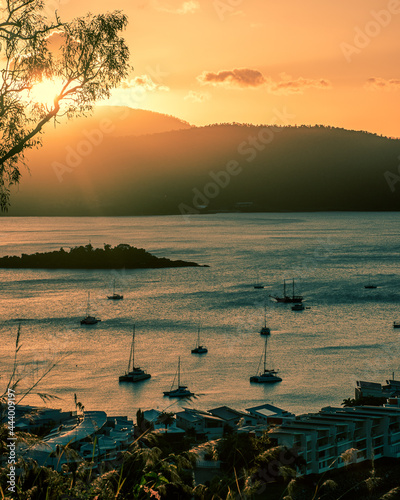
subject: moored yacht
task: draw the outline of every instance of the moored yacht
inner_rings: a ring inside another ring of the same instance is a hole
[[[208,352],[208,349],[204,346],[200,344],[200,325],[198,329],[197,344],[195,348],[191,350],[191,353],[198,354],[204,354]]]
[[[263,372],[256,375],[250,377],[250,382],[261,383],[275,383],[283,380],[277,375],[278,371],[271,369],[266,369],[266,361],[267,345],[268,337],[265,338],[264,357]]]
[[[297,295],[295,295],[295,282],[293,277],[292,282],[292,294],[291,296],[287,294],[286,287],[286,280],[284,280],[283,287],[283,295],[282,297],[269,295],[273,298],[278,302],[283,303],[301,303],[303,299],[303,296]]]
[[[114,279],[113,288],[113,293],[112,295],[107,297],[109,300],[122,300],[124,298],[123,295],[121,295],[115,292],[115,281]]]
[[[176,376],[175,374],[174,380],[169,391],[164,391],[164,396],[174,397],[178,398],[182,398],[189,397],[195,395],[191,391],[187,389],[187,386],[181,385],[180,380],[180,358],[179,356],[178,363],[178,367],[177,371],[178,379],[178,385],[176,389],[172,389],[172,386],[173,388]]]
[[[127,372],[119,377],[119,382],[137,382],[151,378],[151,375],[147,373],[139,367],[135,367],[134,362],[134,352],[135,330],[135,324],[133,330],[133,334],[130,353],[128,368]],[[132,365],[132,371],[131,368],[131,363]]]
[[[260,330],[260,334],[263,335],[270,335],[271,333],[271,331],[269,327],[267,327],[266,320],[266,304],[264,304],[264,325]]]
[[[90,315],[90,292],[88,292],[88,293],[87,313],[87,314],[85,318],[83,318],[80,322],[81,325],[92,325],[96,324],[102,320]]]

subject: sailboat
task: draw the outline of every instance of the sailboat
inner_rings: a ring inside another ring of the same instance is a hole
[[[110,300],[121,300],[123,299],[123,295],[122,295],[115,293],[115,281],[114,279],[113,288],[113,295],[106,297]]]
[[[267,308],[265,303],[264,306],[264,326],[261,328],[260,333],[262,335],[270,335],[271,333],[271,332],[270,328],[266,326],[266,310]]]
[[[92,325],[96,324],[102,320],[90,315],[90,292],[88,292],[87,312],[87,314],[85,318],[80,321],[81,325]]]
[[[376,289],[377,287],[377,285],[373,285],[371,282],[371,275],[369,275],[369,281],[367,285],[364,285],[364,288],[367,289]]]
[[[208,349],[200,344],[200,327],[199,325],[198,330],[197,344],[195,348],[191,350],[191,353],[199,354],[203,354],[208,352]]]
[[[178,367],[177,371],[178,379],[178,387],[174,390],[171,388],[175,385],[174,384],[176,376],[175,374],[174,380],[169,391],[164,391],[164,396],[174,397],[179,398],[183,398],[192,396],[195,394],[188,390],[186,386],[180,384],[180,356],[178,359]]]
[[[263,372],[258,374],[259,375],[251,376],[250,378],[250,382],[261,383],[273,383],[282,381],[282,379],[276,374],[279,373],[275,370],[266,368],[266,363],[267,343],[268,337],[265,338],[264,357],[264,368]]]
[[[293,278],[292,281],[292,295],[287,295],[286,288],[286,280],[284,280],[283,287],[283,296],[281,297],[269,295],[273,298],[278,302],[283,303],[301,303],[303,299],[303,296],[295,295],[295,282]]]
[[[151,375],[147,373],[139,367],[135,367],[134,360],[134,352],[135,330],[135,324],[133,327],[133,332],[132,341],[129,360],[127,372],[123,375],[119,377],[119,382],[137,382],[151,378]],[[131,363],[132,365],[132,371],[131,368]]]

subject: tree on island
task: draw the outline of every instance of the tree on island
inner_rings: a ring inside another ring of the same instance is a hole
[[[55,12],[52,20],[47,17],[44,0],[8,0],[0,11],[0,57],[1,61],[0,110],[0,210],[6,211],[10,204],[10,187],[19,183],[21,175],[20,167],[26,150],[42,145],[40,135],[45,124],[62,116],[70,118],[84,115],[91,111],[96,101],[110,97],[111,92],[129,73],[129,49],[120,34],[127,26],[127,17],[119,11],[96,15],[89,14],[64,23]],[[43,81],[51,81],[59,86],[52,105],[36,102],[30,92]]]

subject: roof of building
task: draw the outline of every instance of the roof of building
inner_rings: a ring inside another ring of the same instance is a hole
[[[213,415],[219,417],[225,420],[233,420],[238,418],[247,417],[251,417],[251,415],[242,411],[240,411],[230,408],[226,406],[222,406],[217,408],[211,409],[208,411]]]
[[[265,404],[250,408],[248,408],[245,410],[251,413],[252,412],[256,412],[264,415],[265,416],[279,415],[284,416],[294,416],[294,414],[275,406],[268,403],[267,403]]]
[[[188,408],[184,408],[184,410],[185,411],[176,413],[176,416],[180,416],[179,417],[190,422],[195,422],[200,420],[201,419],[211,420],[215,421],[224,422],[224,419],[221,418],[213,415],[208,412],[205,411]]]

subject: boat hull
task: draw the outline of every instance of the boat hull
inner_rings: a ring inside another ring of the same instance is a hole
[[[260,333],[262,335],[270,335],[271,333],[271,332],[270,328],[266,327],[262,327],[264,328],[261,328]]]
[[[250,377],[250,382],[255,383],[263,383],[261,384],[268,383],[266,384],[274,383],[282,381],[283,380],[279,377],[275,375],[266,377],[262,375],[258,375]]]
[[[151,375],[146,373],[142,373],[144,374],[129,374],[123,375],[119,377],[119,382],[127,382],[134,383],[142,381],[151,378]]]
[[[198,347],[193,349],[192,348],[191,353],[198,354],[204,354],[208,352],[208,349],[204,347]]]
[[[124,298],[123,295],[115,294],[111,296],[106,297],[109,299],[107,300],[122,300]]]
[[[286,297],[269,296],[276,300],[276,302],[281,303],[300,303],[303,301],[303,297],[301,296],[291,296],[293,297],[285,296]]]
[[[174,390],[168,391],[164,391],[164,396],[166,396],[176,398],[182,398],[189,397],[194,395],[195,394],[191,392],[184,386],[180,386],[180,387]]]
[[[94,325],[101,321],[101,319],[99,319],[92,317],[88,316],[80,321],[80,324],[83,325]]]

